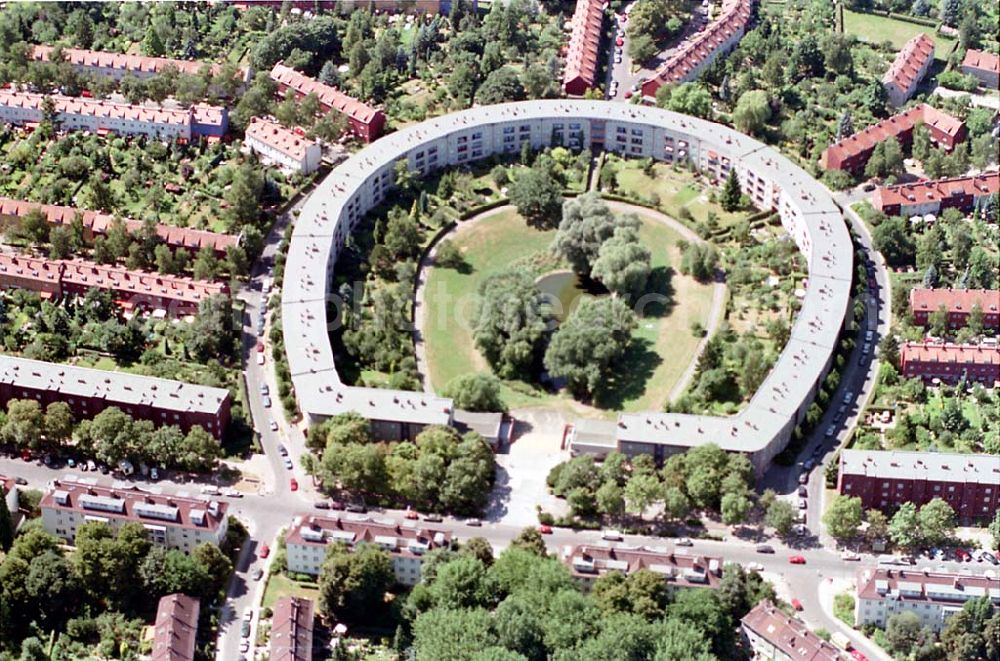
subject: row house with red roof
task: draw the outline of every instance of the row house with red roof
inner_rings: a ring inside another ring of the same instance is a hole
[[[290,596],[279,599],[274,605],[270,633],[270,661],[310,661],[313,657],[314,620],[314,605],[312,600],[300,597]]]
[[[739,42],[747,30],[754,13],[755,0],[723,0],[720,15],[703,31],[692,35],[641,87],[643,96],[653,98],[661,86],[694,80],[720,56],[730,52]]]
[[[566,63],[563,79],[563,89],[567,95],[581,95],[595,86],[604,22],[604,0],[577,0],[576,8],[571,21],[571,33],[566,54]]]
[[[78,216],[83,224],[85,242],[92,243],[97,236],[106,236],[116,219],[113,215],[99,212],[58,205],[52,205],[0,197],[0,220],[15,220],[23,218],[33,211],[43,212],[50,226],[71,225]],[[182,248],[191,252],[196,252],[204,248],[209,248],[219,257],[225,257],[227,247],[239,245],[239,236],[161,224],[157,224],[156,229],[157,235],[166,245],[175,250]],[[143,222],[125,218],[124,222],[128,232],[135,233],[142,228]]]
[[[206,66],[213,76],[218,75],[222,69],[221,64],[192,60],[186,60],[109,52],[67,47],[61,47],[62,60],[70,63],[76,72],[110,78],[119,81],[128,74],[140,79],[146,79],[171,69],[185,75],[198,76]],[[54,47],[46,45],[34,45],[31,56],[34,61],[47,62],[51,60]],[[249,67],[240,67],[239,73],[242,83],[249,82]]]
[[[912,143],[913,131],[916,126],[923,125],[928,129],[932,141],[949,152],[958,144],[966,139],[967,131],[964,122],[925,103],[901,112],[863,130],[829,145],[820,156],[820,166],[826,170],[842,170],[854,173],[862,173],[876,145],[891,138],[896,138],[904,149]]]
[[[802,621],[784,612],[769,600],[765,599],[760,602],[741,619],[741,632],[744,640],[753,652],[753,658],[762,661],[842,661],[849,658],[835,646],[820,637]]]
[[[956,329],[964,327],[968,324],[969,316],[973,308],[977,303],[982,313],[983,327],[987,329],[1000,329],[1000,291],[981,289],[937,289],[915,288],[910,290],[909,300],[910,312],[914,325],[928,326],[932,314],[943,307],[947,314],[949,328]]]
[[[1000,346],[972,345],[906,342],[900,347],[900,370],[905,378],[920,378],[926,381],[938,379],[942,382],[954,384],[964,377],[968,382],[977,382],[991,388],[1000,380]]]
[[[145,528],[152,543],[189,553],[201,543],[222,544],[228,527],[228,506],[226,502],[187,496],[155,494],[132,487],[100,486],[95,479],[76,479],[53,480],[50,490],[41,498],[40,505],[44,530],[73,544],[80,526],[92,522],[104,523],[116,531],[126,523],[139,523]]]
[[[407,521],[401,524],[390,520],[374,520],[367,516],[355,517],[348,515],[319,516],[303,515],[296,518],[286,537],[288,572],[318,575],[329,544],[342,544],[353,550],[359,544],[372,544],[389,553],[392,559],[396,581],[403,585],[413,586],[420,582],[422,562],[429,551],[449,547],[452,539],[450,531],[427,528],[415,521]]]
[[[196,648],[198,624],[200,612],[200,601],[196,598],[180,593],[174,593],[162,597],[159,602],[154,627],[151,661],[194,661]]]
[[[65,296],[83,296],[92,288],[113,292],[117,304],[127,311],[160,311],[167,317],[174,318],[197,313],[201,302],[213,296],[229,294],[229,287],[224,283],[194,280],[190,278],[138,271],[81,260],[55,260],[0,252],[0,289],[22,289],[38,292],[43,298],[53,299]]]
[[[302,174],[310,174],[319,167],[322,157],[322,148],[318,141],[307,139],[302,132],[287,129],[278,122],[254,116],[245,132],[244,145],[265,159],[278,165],[284,169]]]
[[[873,195],[872,204],[876,209],[890,216],[899,215],[908,217],[917,215],[938,214],[948,208],[955,208],[967,214],[986,204],[990,197],[1000,194],[1000,172],[988,172],[977,175],[920,181],[878,188]]]
[[[926,33],[920,33],[908,41],[900,51],[881,81],[891,104],[896,107],[904,105],[914,94],[919,84],[925,76],[934,59],[935,43]]]
[[[334,11],[346,13],[364,8],[375,13],[386,12],[405,12],[419,14],[448,14],[455,0],[225,0],[239,11],[244,11],[252,7],[265,6],[277,9],[286,7],[303,12]],[[479,4],[477,0],[467,0],[463,3],[469,13],[477,13]]]
[[[962,73],[976,77],[985,87],[996,91],[1000,86],[1000,56],[994,53],[968,48],[961,64]]]
[[[290,88],[298,99],[315,93],[324,112],[336,111],[346,116],[352,132],[366,143],[374,141],[382,134],[387,119],[383,111],[374,108],[336,89],[279,63],[272,68],[271,77],[278,85],[278,92],[282,97]]]
[[[991,520],[1000,506],[1000,455],[906,451],[858,450],[846,449],[840,453],[837,489],[839,494],[860,498],[864,509],[875,509],[891,514],[900,506],[907,502],[920,506],[936,498],[944,500],[954,511],[958,519],[964,523]]]
[[[50,99],[54,105],[55,119],[61,130],[73,131],[84,130],[100,134],[141,135],[160,140],[188,141],[200,137],[222,138],[228,130],[228,114],[225,108],[200,104],[186,109],[126,104],[88,98],[38,94],[0,89],[0,122],[27,127],[37,126],[44,118],[44,99]]]
[[[222,72],[222,65],[210,62],[157,57],[65,47],[60,47],[62,60],[70,63],[75,71],[81,74],[121,81],[127,74],[139,79],[147,79],[171,70],[190,76],[201,76],[205,71],[214,78]],[[38,62],[51,62],[55,47],[47,45],[34,45],[31,52],[31,59]],[[250,81],[250,67],[239,67],[236,71],[241,88]],[[209,90],[218,95],[221,91],[214,83],[210,83]]]

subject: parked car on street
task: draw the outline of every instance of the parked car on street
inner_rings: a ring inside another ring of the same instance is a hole
[[[804,556],[800,555],[794,555],[789,557],[789,561],[791,564],[802,565],[806,564],[806,560]]]

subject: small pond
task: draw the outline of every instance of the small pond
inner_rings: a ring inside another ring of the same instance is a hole
[[[560,270],[543,275],[536,279],[535,285],[544,297],[549,311],[559,324],[566,319],[579,303],[580,299],[586,292],[577,275],[569,270]]]

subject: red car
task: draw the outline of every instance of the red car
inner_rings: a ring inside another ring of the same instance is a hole
[[[789,558],[789,562],[792,564],[797,564],[802,565],[806,564],[806,560],[804,556],[798,555],[794,555]]]
[[[538,531],[542,534],[550,534],[553,532],[551,526],[545,524],[538,526]]]
[[[265,347],[264,343],[261,342],[256,345],[256,352],[261,353],[265,351]]]
[[[419,517],[417,513],[417,512],[411,510],[407,510],[404,515],[406,519],[411,520],[417,520]]]
[[[970,560],[971,556],[968,552],[961,548],[955,548],[955,554],[958,560],[965,561]]]
[[[626,99],[630,99],[633,95],[633,91],[629,90],[625,92],[624,96]]]
[[[615,43],[617,44],[615,45],[620,47],[624,45],[624,40],[620,38],[618,38]]]
[[[868,661],[867,657],[857,649],[852,649],[848,652],[854,660],[858,661]]]
[[[796,610],[799,611],[803,610],[803,608],[802,603],[796,598],[792,598],[791,603],[792,607]]]
[[[297,491],[299,486],[297,480],[293,477],[290,481],[290,490],[294,492],[295,491]]]
[[[263,544],[260,549],[258,555],[260,558],[265,559],[267,558],[270,552],[269,546],[267,544]]]

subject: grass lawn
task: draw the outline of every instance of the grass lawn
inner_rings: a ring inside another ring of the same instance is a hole
[[[273,609],[274,603],[282,597],[291,596],[304,597],[314,600],[318,600],[319,590],[316,582],[302,582],[293,580],[283,573],[278,573],[269,576],[262,603],[262,607]]]
[[[935,34],[934,28],[874,14],[856,12],[844,9],[844,33],[855,35],[871,43],[891,42],[896,49],[901,49],[906,43],[910,39],[921,32],[925,32],[935,40],[935,59],[943,62],[954,45],[954,39]]]
[[[505,384],[502,395],[510,408],[542,405],[570,410],[577,414],[608,415],[619,410],[631,411],[661,409],[674,385],[687,367],[700,340],[690,332],[693,321],[707,326],[713,286],[699,283],[674,271],[670,266],[679,264],[681,256],[675,245],[680,238],[673,230],[649,218],[644,218],[640,233],[644,245],[652,247],[653,290],[668,297],[669,302],[647,306],[633,337],[633,342],[618,370],[619,377],[610,384],[597,403],[603,410],[589,409],[563,395],[555,395],[522,383]],[[531,229],[513,210],[506,210],[473,226],[461,227],[452,239],[462,251],[469,266],[465,273],[450,269],[433,268],[428,272],[425,294],[424,333],[431,384],[439,393],[451,379],[462,374],[488,370],[488,365],[475,346],[472,336],[478,286],[485,278],[512,264],[538,276],[558,265],[546,252],[556,232]]]
[[[963,415],[969,423],[972,428],[981,430],[983,425],[981,406],[973,397],[962,397],[961,406]],[[929,391],[925,408],[931,420],[939,418],[943,410],[945,400],[939,391]]]
[[[452,378],[466,373],[487,370],[489,366],[475,347],[472,336],[479,286],[490,275],[502,271],[510,264],[532,254],[544,253],[555,236],[555,230],[541,231],[528,227],[524,221],[512,208],[472,226],[461,226],[451,238],[462,251],[469,268],[463,273],[452,269],[432,268],[428,273],[425,295],[424,329],[431,384],[439,393]]]
[[[719,226],[724,228],[735,224],[746,216],[743,212],[725,212],[718,203],[710,202],[701,184],[695,181],[690,172],[674,170],[671,166],[660,163],[654,164],[652,177],[645,174],[639,161],[630,161],[618,162],[617,182],[622,191],[633,195],[648,196],[654,193],[660,198],[659,206],[664,213],[680,220],[684,220],[682,210],[686,208],[695,222],[707,222],[709,212],[717,214]]]
[[[836,617],[852,628],[855,624],[854,611],[855,599],[851,594],[847,593],[836,594],[834,600],[834,612]]]

